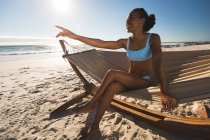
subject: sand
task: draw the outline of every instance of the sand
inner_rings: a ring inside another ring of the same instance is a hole
[[[0,131],[0,139],[14,139],[58,140],[76,140],[82,137],[84,133],[90,126],[94,118],[94,112],[89,114],[75,114],[69,115],[65,114],[58,118],[50,119],[49,114],[52,110],[79,94],[84,92],[81,81],[78,78],[67,62],[60,58],[52,58],[50,59],[41,59],[13,61],[8,61],[0,62]],[[138,140],[145,139],[150,140],[155,139],[159,140],[172,139],[199,139],[191,136],[175,134],[154,127],[140,120],[138,120],[128,115],[110,108],[105,113],[100,123],[101,134],[95,139],[116,140]],[[197,106],[201,101],[183,104],[171,112],[177,115],[186,116],[197,117],[196,112]],[[146,107],[152,109],[160,110],[161,106],[152,102],[140,100],[138,104]],[[83,99],[73,106],[71,107],[82,105],[88,102],[92,97],[88,97]],[[191,46],[190,48],[197,49],[195,48],[209,49],[210,45],[201,45],[201,47],[195,46]],[[96,81],[85,75],[89,81],[91,81],[97,85]],[[177,50],[181,49],[190,50],[186,47],[174,49]],[[134,99],[123,99],[132,102]],[[167,47],[164,51],[168,51]]]

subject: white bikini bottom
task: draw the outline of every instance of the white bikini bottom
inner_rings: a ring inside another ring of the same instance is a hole
[[[151,78],[151,77],[147,75],[148,76],[143,76],[142,78],[146,80],[150,80]]]

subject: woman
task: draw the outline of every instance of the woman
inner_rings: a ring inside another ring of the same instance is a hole
[[[111,102],[114,95],[120,92],[127,90],[131,90],[144,88],[151,87],[155,80],[160,85],[161,99],[163,107],[167,109],[173,109],[176,105],[176,100],[168,96],[168,92],[167,83],[163,69],[162,62],[161,57],[162,59],[161,43],[159,35],[155,34],[147,33],[155,24],[155,18],[154,14],[148,15],[146,11],[142,8],[136,8],[130,12],[126,22],[127,31],[133,35],[127,39],[120,39],[116,41],[105,41],[98,39],[89,38],[82,36],[76,34],[62,27],[56,26],[62,30],[56,37],[63,36],[68,37],[72,39],[78,40],[86,44],[99,48],[115,49],[124,48],[126,49],[129,62],[129,68],[128,72],[117,70],[109,70],[105,76],[96,94],[91,101],[84,106],[73,110],[78,113],[90,112],[94,107],[97,102],[98,104],[98,108],[96,114],[95,119],[91,128],[88,134],[88,138],[90,138],[99,131],[99,123],[106,110],[109,106]]]

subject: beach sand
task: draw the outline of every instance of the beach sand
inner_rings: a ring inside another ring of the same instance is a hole
[[[49,118],[49,113],[62,104],[79,94],[84,92],[81,81],[78,78],[67,62],[60,58],[52,58],[50,59],[41,59],[18,61],[8,61],[0,62],[0,109],[0,139],[16,139],[57,140],[75,140],[79,139],[90,126],[94,118],[94,112],[89,114],[75,114],[69,115],[65,114],[60,117],[52,119]],[[113,109],[109,108],[105,113],[100,123],[101,134],[95,139],[118,140],[136,140],[145,139],[150,140],[155,139],[159,140],[170,139],[198,139],[198,138],[186,135],[175,134],[159,129],[133,117]],[[179,106],[173,113],[179,115],[196,117],[196,110],[200,101],[191,103],[187,103]],[[173,49],[163,48],[164,51],[175,50],[210,49],[210,45],[195,45],[197,46],[171,48]],[[151,102],[142,100],[140,105],[153,109],[160,109],[161,108],[160,104],[154,104]],[[72,107],[82,105],[88,102],[92,98],[88,97],[83,99],[73,106]],[[97,84],[96,81],[85,75],[89,81]],[[124,99],[129,100],[132,102],[132,99]]]

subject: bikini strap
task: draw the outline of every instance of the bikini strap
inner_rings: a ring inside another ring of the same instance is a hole
[[[126,48],[127,48],[128,51],[129,49],[130,41],[130,37],[128,37],[127,44]]]
[[[148,38],[147,36],[146,47],[148,43],[148,46],[151,46],[149,44],[150,38],[152,34],[153,33],[149,33]]]

